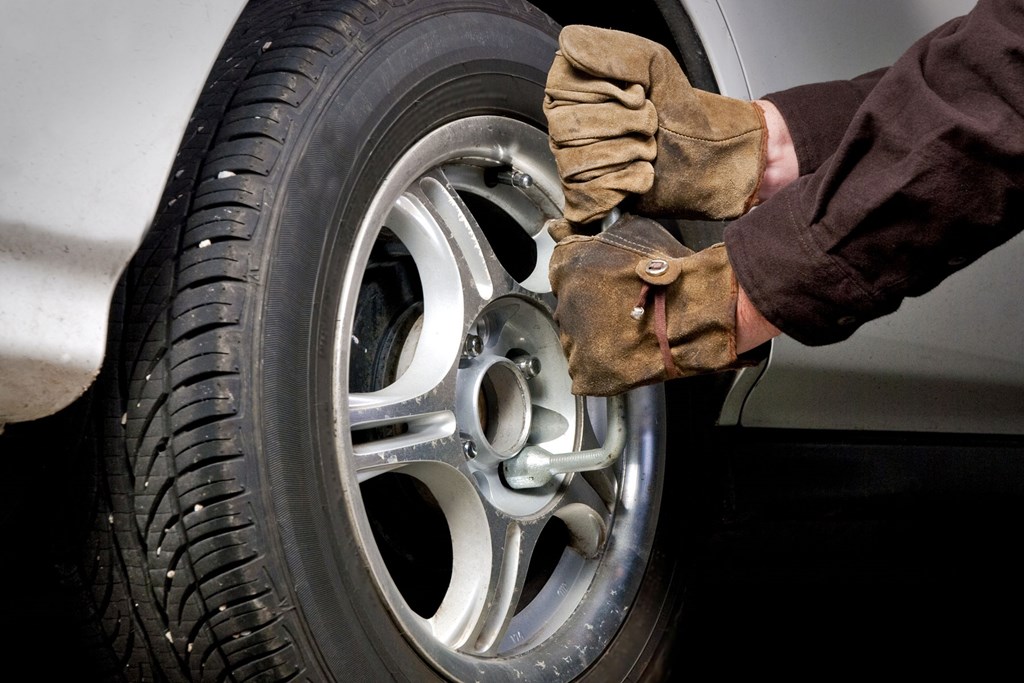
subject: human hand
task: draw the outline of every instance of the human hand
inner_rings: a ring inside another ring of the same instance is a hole
[[[755,364],[760,358],[738,357],[736,343],[738,286],[722,243],[695,253],[681,244],[660,225],[651,219],[625,214],[604,231],[595,235],[583,234],[565,220],[551,221],[548,229],[557,243],[550,261],[549,276],[558,301],[555,313],[575,395],[612,396],[636,387],[675,378],[739,368]]]
[[[636,35],[602,28],[576,25],[564,27],[559,38],[559,48],[548,75],[544,106],[549,125],[549,136],[566,197],[565,218],[580,224],[601,218],[630,195],[640,195],[633,209],[642,214],[684,218],[725,219],[743,215],[758,199],[759,186],[766,161],[766,130],[762,110],[752,103],[694,89],[666,47]]]

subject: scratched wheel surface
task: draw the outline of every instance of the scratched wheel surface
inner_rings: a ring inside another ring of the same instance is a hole
[[[552,245],[543,225],[558,190],[543,132],[530,124],[503,117],[469,115],[435,129],[398,160],[357,231],[347,271],[364,274],[342,292],[336,338],[336,418],[341,487],[371,575],[391,614],[425,656],[445,671],[465,681],[494,667],[521,680],[571,680],[597,659],[623,625],[647,566],[657,515],[650,502],[660,471],[660,444],[652,429],[658,407],[651,391],[630,399],[632,439],[619,466],[585,474],[556,475],[541,487],[514,490],[504,481],[501,464],[532,444],[554,453],[575,451],[603,440],[603,402],[575,400],[553,320],[546,265]]]
[[[608,430],[605,401],[573,397],[554,322],[546,265],[553,245],[543,223],[560,214],[561,196],[543,125],[543,87],[558,28],[533,7],[516,1],[253,2],[206,88],[169,189],[165,211],[124,281],[122,326],[114,330],[102,429],[101,494],[86,567],[110,671],[129,680],[489,681],[654,680],[664,676],[680,599],[680,546],[664,497],[664,400],[655,388],[633,392],[624,403],[625,448],[613,466],[598,471],[556,473],[534,488],[513,488],[502,469],[527,446],[558,454],[601,446]]]

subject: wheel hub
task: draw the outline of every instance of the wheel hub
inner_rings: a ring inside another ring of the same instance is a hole
[[[464,345],[456,380],[455,410],[459,433],[474,482],[492,505],[509,514],[520,516],[533,514],[552,498],[561,479],[553,480],[549,486],[532,491],[528,496],[509,488],[502,479],[501,464],[516,456],[528,445],[554,444],[563,449],[571,449],[578,440],[577,428],[580,406],[566,391],[564,361],[555,326],[549,311],[538,303],[515,295],[498,298],[478,316]]]

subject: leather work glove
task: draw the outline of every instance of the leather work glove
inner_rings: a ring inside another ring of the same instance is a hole
[[[579,395],[608,396],[668,379],[733,369],[756,364],[761,358],[755,350],[738,358],[735,349],[737,282],[722,243],[695,253],[681,244],[659,224],[650,219],[624,214],[605,231],[595,235],[579,234],[566,219],[549,221],[548,230],[557,243],[550,261],[549,275],[557,300],[555,315],[572,382],[572,392]]]
[[[582,224],[602,217],[631,194],[640,195],[632,209],[644,215],[713,220],[735,218],[747,212],[755,202],[765,165],[767,134],[763,114],[755,104],[694,89],[667,48],[644,38],[624,32],[572,24],[561,31],[558,48],[547,78],[544,107],[549,126],[549,143],[554,154],[565,193],[565,219]]]

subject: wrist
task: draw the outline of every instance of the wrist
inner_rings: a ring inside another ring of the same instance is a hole
[[[764,116],[767,134],[765,169],[763,173],[758,194],[758,201],[763,202],[797,178],[799,174],[799,168],[795,148],[786,122],[774,104],[766,100],[756,100],[752,103],[761,110]]]
[[[736,351],[737,355],[745,353],[782,333],[761,314],[750,300],[741,285],[738,290],[736,309]]]

